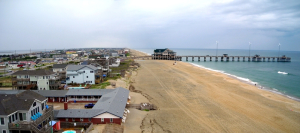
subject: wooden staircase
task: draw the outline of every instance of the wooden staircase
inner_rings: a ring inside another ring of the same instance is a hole
[[[32,88],[36,86],[36,84],[29,84],[31,85],[27,85],[26,90],[30,90]]]

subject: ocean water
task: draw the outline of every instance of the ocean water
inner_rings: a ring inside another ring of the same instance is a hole
[[[191,58],[187,61],[184,57],[181,61],[191,63],[196,66],[211,70],[220,72],[236,78],[251,84],[257,84],[258,88],[260,88],[280,94],[299,101],[300,97],[300,51],[287,51],[265,50],[251,50],[250,53],[251,56],[257,54],[261,56],[267,56],[276,57],[284,55],[291,58],[291,62],[248,62],[247,59],[244,63],[240,57],[240,61],[237,61],[237,57],[234,62],[230,57],[230,62],[220,62],[220,57],[218,62],[214,61],[214,57],[211,61],[207,58],[205,63],[202,57],[199,63],[196,57],[193,62]],[[239,50],[219,49],[217,54],[215,49],[171,49],[177,53],[177,55],[203,55],[216,55],[220,56],[224,54],[228,54],[230,56],[249,56],[249,50]],[[148,54],[153,54],[153,49],[135,49]]]

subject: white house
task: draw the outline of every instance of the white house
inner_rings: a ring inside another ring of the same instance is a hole
[[[66,74],[67,76],[66,84],[67,83],[78,83],[82,84],[86,83],[91,84],[95,84],[95,73],[97,73],[97,68],[91,65],[68,65]]]
[[[66,69],[68,65],[69,64],[54,64],[52,68],[54,70],[52,71],[56,73],[57,72],[61,72],[66,71]]]
[[[58,89],[60,85],[59,78],[60,77],[53,72],[48,70],[41,69],[43,70],[34,70],[18,71],[12,74],[13,75],[17,76],[12,78],[13,84],[13,88],[18,89],[32,89],[43,90]]]
[[[14,69],[19,68],[18,65],[20,65],[16,62],[10,62],[8,65],[9,68]]]

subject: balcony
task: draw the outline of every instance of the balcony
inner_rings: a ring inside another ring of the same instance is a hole
[[[66,73],[66,71],[60,71],[57,73]]]
[[[49,86],[60,86],[62,84],[60,83],[50,83]]]
[[[9,130],[30,130],[35,132],[36,133],[41,133],[50,132],[51,130],[51,126],[47,124],[50,122],[48,121],[52,120],[53,116],[53,106],[48,105],[49,108],[44,110],[43,113],[43,115],[39,117],[39,118],[34,121],[21,121],[14,123],[9,123],[8,126]],[[47,126],[45,125],[42,127],[37,126],[43,124],[44,120],[46,122]],[[50,120],[48,119],[50,118]]]
[[[68,96],[67,100],[70,101],[97,101],[102,97],[96,98],[69,98]]]
[[[14,77],[13,76],[12,81],[30,81],[30,78],[18,78]]]

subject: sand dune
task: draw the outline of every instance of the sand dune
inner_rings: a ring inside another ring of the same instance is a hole
[[[139,90],[150,96],[150,102],[158,106],[159,110],[150,112],[144,119],[141,125],[142,131],[147,132],[300,132],[300,102],[295,101],[274,93],[259,89],[254,86],[247,84],[223,74],[202,69],[183,62],[177,62],[177,65],[173,65],[173,61],[143,60],[144,61],[136,61],[141,64],[133,84],[136,90]],[[133,51],[134,55],[143,54]]]

